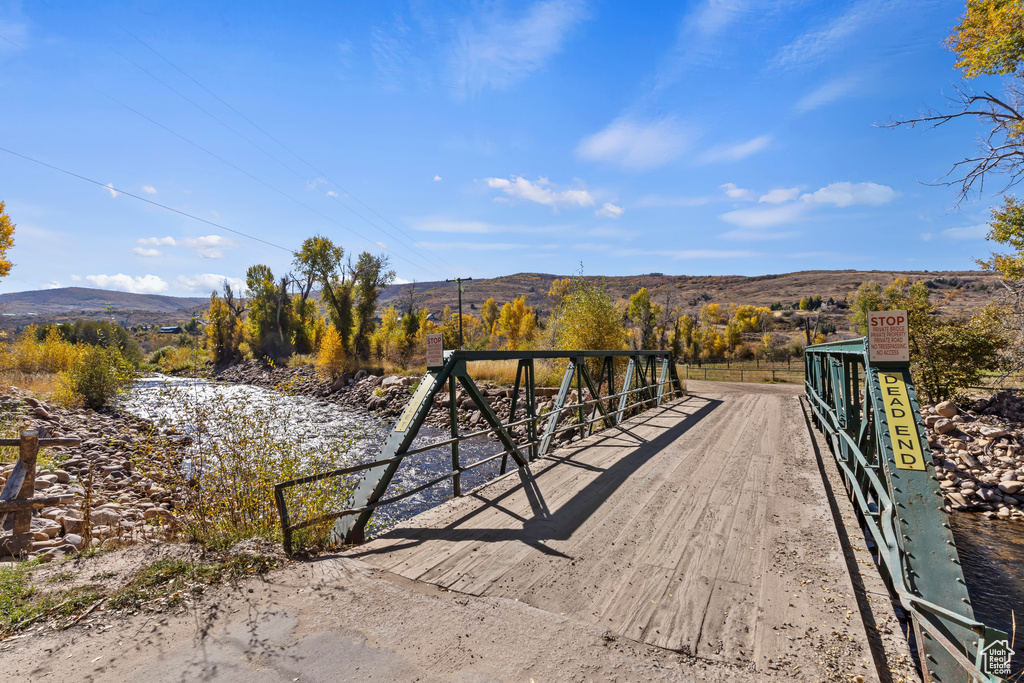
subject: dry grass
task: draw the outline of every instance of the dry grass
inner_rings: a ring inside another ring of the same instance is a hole
[[[511,360],[489,360],[466,363],[469,374],[476,380],[491,381],[497,384],[512,385],[515,381],[519,361]],[[565,371],[565,362],[542,360],[535,360],[536,385],[544,387],[556,386],[560,384]]]
[[[57,389],[57,373],[33,372],[22,372],[15,369],[0,373],[0,383],[11,386],[41,397],[45,400],[51,399]]]

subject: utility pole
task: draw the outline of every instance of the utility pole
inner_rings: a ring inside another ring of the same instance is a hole
[[[465,278],[461,278],[450,279],[446,279],[446,282],[456,282],[458,290],[458,304],[459,326],[459,348],[462,349],[464,344],[463,337],[462,303],[462,294],[463,290],[462,285],[462,281],[472,281],[472,277]]]

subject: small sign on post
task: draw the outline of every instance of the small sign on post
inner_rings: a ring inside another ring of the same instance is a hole
[[[443,350],[443,335],[438,333],[427,334],[425,338],[426,342],[426,364],[428,369],[433,368],[439,368],[444,365]]]
[[[868,339],[869,363],[884,362],[909,363],[909,339],[907,310],[900,311],[880,311],[868,313]]]

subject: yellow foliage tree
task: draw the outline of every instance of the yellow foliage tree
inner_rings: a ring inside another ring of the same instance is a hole
[[[512,303],[507,303],[502,307],[497,326],[500,334],[506,338],[506,347],[509,351],[527,347],[533,340],[535,335],[536,319],[533,309],[527,305],[525,296],[519,296]]]
[[[315,365],[319,376],[324,379],[331,380],[336,379],[344,372],[347,360],[342,342],[341,336],[333,325],[329,325],[324,333],[316,356]]]
[[[5,206],[4,202],[0,201],[0,278],[8,275],[13,265],[10,260],[6,258],[7,251],[14,245],[13,237],[14,231],[16,226],[5,212]]]
[[[489,335],[494,333],[494,328],[500,314],[499,309],[493,297],[486,299],[481,310],[481,315],[483,324],[484,332]]]

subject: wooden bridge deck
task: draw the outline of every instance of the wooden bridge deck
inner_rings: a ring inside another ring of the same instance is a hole
[[[875,679],[865,634],[799,400],[800,388],[692,383],[690,395],[532,463],[532,475],[515,472],[434,509],[348,553],[390,573],[476,596],[504,597],[606,628],[609,634],[763,672],[798,673],[801,678],[862,675]]]

